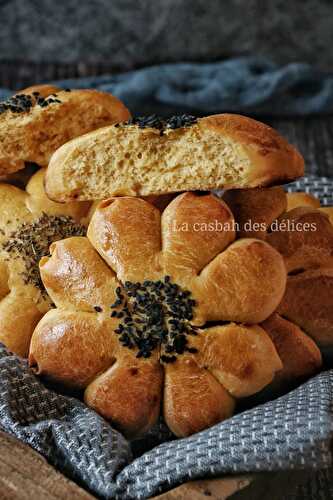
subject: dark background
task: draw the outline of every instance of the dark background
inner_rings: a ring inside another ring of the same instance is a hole
[[[17,88],[41,81],[122,71],[165,62],[192,61],[213,61],[240,55],[261,55],[281,64],[297,61],[308,62],[325,71],[333,71],[333,0],[92,0],[88,1],[72,0],[12,0],[0,2],[0,86]]]

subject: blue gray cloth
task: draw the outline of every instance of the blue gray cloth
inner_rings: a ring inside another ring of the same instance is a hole
[[[115,498],[121,500],[142,499],[155,495],[189,480],[226,474],[293,469],[323,470],[333,466],[331,443],[333,435],[333,370],[325,371],[291,392],[279,398],[243,412],[211,428],[184,439],[176,439],[160,424],[144,439],[130,443],[99,416],[77,399],[58,393],[47,387],[29,370],[25,361],[13,355],[0,344],[0,427],[22,440],[46,457],[52,465],[96,495],[104,499]],[[318,195],[325,204],[333,204],[333,185],[328,179],[310,177],[291,185],[291,190],[306,190]],[[303,491],[302,499],[310,500],[309,492]]]
[[[278,66],[267,60],[256,57],[242,57],[214,63],[198,64],[183,63],[165,64],[110,76],[95,77],[56,82],[62,87],[83,88],[95,88],[113,93],[127,105],[134,115],[155,113],[163,115],[186,112],[202,115],[228,111],[255,114],[262,114],[278,116],[304,116],[316,113],[328,114],[333,112],[333,74],[325,74],[304,63],[292,63],[285,66]],[[0,99],[10,95],[9,89],[0,89]]]

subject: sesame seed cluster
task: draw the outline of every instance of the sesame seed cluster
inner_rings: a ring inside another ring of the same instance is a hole
[[[141,116],[135,117],[121,124],[117,124],[114,126],[126,126],[135,125],[142,129],[147,128],[152,128],[160,130],[161,135],[163,135],[163,132],[168,129],[175,129],[187,127],[191,126],[197,122],[197,117],[188,114],[176,115],[166,118],[162,118],[154,114],[147,116]]]
[[[10,234],[8,238],[2,245],[2,249],[15,259],[22,258],[24,263],[24,270],[21,274],[25,284],[31,284],[35,286],[46,296],[47,294],[40,276],[39,267],[39,262],[41,258],[49,254],[49,248],[52,243],[61,239],[73,236],[83,236],[87,233],[85,227],[75,222],[73,218],[69,216],[54,216],[43,213],[39,218],[31,222],[26,222],[19,225],[17,229]]]
[[[13,113],[23,113],[28,112],[35,106],[39,106],[44,108],[52,104],[55,104],[63,102],[58,98],[57,94],[52,94],[47,97],[43,97],[40,93],[36,91],[31,94],[17,94],[4,101],[0,103],[0,114],[10,110]],[[70,92],[70,89],[66,89],[66,91]]]
[[[123,286],[119,286],[116,290],[117,298],[111,306],[112,311],[111,316],[122,320],[115,331],[121,344],[129,349],[138,348],[137,357],[149,358],[152,352],[161,346],[163,353],[160,357],[161,361],[165,363],[174,362],[179,354],[186,352],[194,353],[198,351],[188,346],[188,335],[197,335],[196,328],[189,323],[193,318],[193,309],[195,305],[195,300],[191,298],[191,292],[180,288],[176,283],[171,282],[170,276],[165,276],[163,280],[152,281],[147,280],[142,283],[126,281]],[[99,312],[103,309],[96,305],[95,310]]]

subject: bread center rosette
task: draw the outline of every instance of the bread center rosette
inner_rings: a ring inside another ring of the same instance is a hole
[[[125,197],[106,200],[98,206],[91,220],[86,237],[73,237],[54,243],[51,247],[51,257],[44,257],[40,263],[41,278],[56,307],[45,315],[34,332],[30,349],[29,361],[37,373],[73,388],[83,389],[85,402],[131,438],[142,435],[152,427],[161,413],[170,429],[178,436],[186,436],[210,426],[232,415],[236,400],[258,392],[272,381],[276,372],[283,367],[271,339],[258,324],[270,316],[282,299],[286,283],[286,269],[281,255],[266,242],[255,239],[236,239],[233,215],[225,203],[211,194],[200,195],[188,192],[176,197],[161,214],[153,205],[139,198]]]

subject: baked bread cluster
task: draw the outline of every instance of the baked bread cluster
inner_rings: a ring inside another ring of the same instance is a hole
[[[333,346],[333,226],[331,220],[333,207],[320,207],[320,202],[313,196],[306,193],[286,193],[279,187],[253,190],[232,190],[224,194],[224,200],[233,212],[238,223],[239,233],[243,237],[256,237],[269,243],[283,256],[288,274],[285,294],[274,315],[263,323],[263,327],[273,336],[285,335],[285,329],[293,330],[298,336],[308,334],[322,350],[327,351]],[[298,361],[298,366],[301,367],[306,358],[303,353]],[[295,362],[297,357],[294,349],[291,351]]]
[[[40,263],[41,278],[56,307],[43,317],[33,334],[28,361],[37,373],[68,386],[84,389],[84,400],[130,438],[143,434],[157,421],[163,400],[163,416],[170,429],[178,436],[186,436],[212,425],[233,414],[236,399],[254,394],[270,383],[282,365],[273,343],[263,329],[258,324],[270,316],[279,304],[285,290],[286,272],[282,257],[273,247],[262,241],[253,239],[235,240],[233,215],[224,202],[210,194],[185,193],[176,197],[161,214],[157,208],[142,199],[130,197],[114,198],[102,202],[95,211],[88,228],[87,238],[71,238],[54,243],[51,247],[51,257],[44,257]],[[213,219],[223,229],[211,231],[209,225]]]
[[[321,348],[332,344],[333,229],[330,209],[317,207],[318,201],[305,194],[286,195],[279,185],[303,175],[304,163],[300,154],[272,128],[249,118],[228,114],[197,118],[186,115],[163,120],[155,116],[131,119],[127,108],[111,95],[89,90],[65,91],[49,85],[26,89],[0,105],[0,174],[8,181],[0,185],[0,340],[15,352],[27,357],[36,374],[83,393],[85,402],[131,439],[147,433],[161,415],[173,433],[183,438],[232,416],[238,401],[269,389],[276,395],[279,389],[317,372],[322,365]],[[282,231],[283,224],[316,225],[317,232]],[[220,188],[228,189],[222,199],[207,191]],[[259,225],[247,228],[248,221]],[[20,190],[13,183],[21,182]]]
[[[0,339],[9,349],[22,356],[27,356],[31,337],[34,327],[45,312],[50,309],[52,303],[47,294],[40,277],[38,266],[40,257],[49,253],[49,247],[52,242],[68,236],[85,235],[86,229],[81,223],[81,219],[86,215],[90,204],[74,202],[65,205],[52,202],[46,197],[43,185],[45,170],[41,169],[31,177],[25,191],[5,183],[0,183]]]

